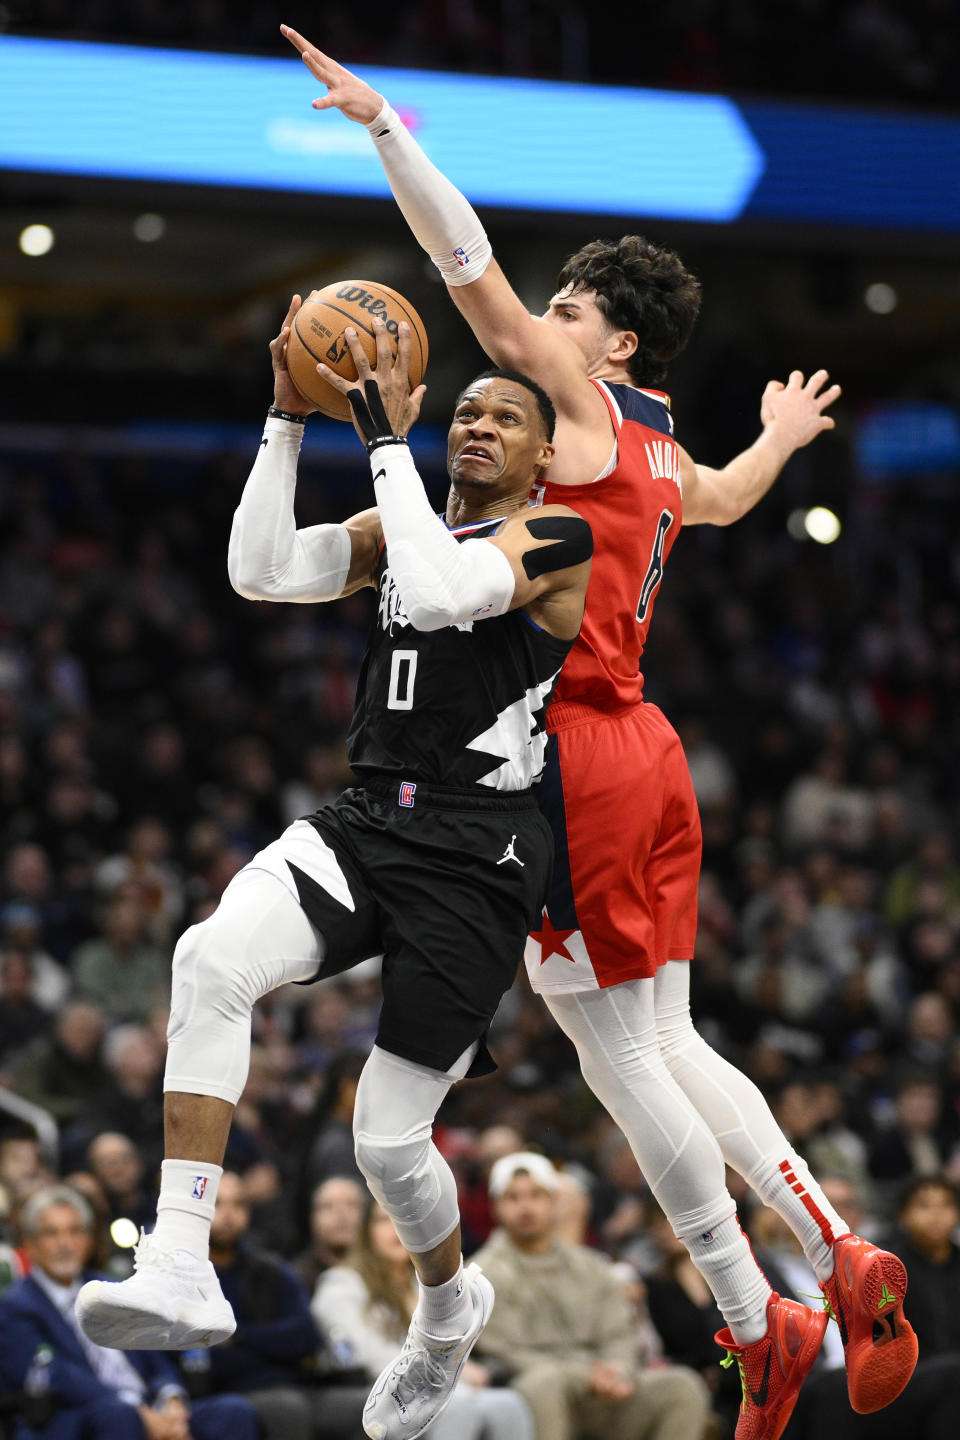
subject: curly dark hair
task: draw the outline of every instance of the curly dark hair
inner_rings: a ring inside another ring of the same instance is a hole
[[[557,291],[590,289],[596,291],[598,308],[613,328],[636,332],[639,346],[627,365],[632,382],[638,385],[657,385],[665,379],[667,364],[685,348],[700,310],[701,285],[676,254],[637,235],[627,235],[616,241],[592,240],[567,259],[557,279]]]

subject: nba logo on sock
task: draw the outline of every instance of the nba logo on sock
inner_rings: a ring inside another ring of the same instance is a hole
[[[201,1176],[195,1176],[193,1191],[193,1198],[203,1199],[207,1183],[207,1177]]]
[[[403,782],[400,787],[399,794],[399,804],[410,809],[414,804],[414,793],[416,789],[416,782]]]
[[[703,1242],[708,1243],[712,1242],[714,1238],[714,1232],[710,1231],[702,1233],[700,1238]]]

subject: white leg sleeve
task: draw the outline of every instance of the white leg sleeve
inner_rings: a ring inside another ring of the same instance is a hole
[[[549,994],[543,998],[559,1024],[576,1046],[584,1079],[624,1133],[653,1194],[679,1236],[709,1229],[735,1212],[735,1204],[725,1187],[723,1158],[712,1134],[670,1075],[660,1055],[655,1025],[653,980],[637,980],[595,991]]]
[[[770,1289],[736,1220],[735,1204],[725,1186],[723,1158],[716,1140],[667,1070],[658,1047],[654,1011],[654,980],[629,981],[606,989],[543,996],[550,1010],[577,1047],[584,1078],[623,1131],[653,1194],[713,1292],[719,1308],[741,1342],[760,1337],[766,1326],[765,1312]]]
[[[661,968],[655,979],[656,1022],[661,1052],[671,1074],[715,1136],[729,1165],[746,1178],[767,1205],[776,1210],[800,1239],[806,1254],[822,1279],[832,1274],[832,1241],[850,1231],[781,1130],[756,1084],[711,1048],[693,1026],[689,1005],[689,962],[671,961]]]
[[[431,1140],[434,1117],[453,1082],[468,1070],[474,1046],[446,1073],[412,1063],[375,1046],[361,1073],[355,1104],[353,1127],[357,1162],[368,1183],[371,1192],[391,1218],[403,1245],[414,1254],[434,1249],[453,1232],[460,1220],[456,1186],[452,1172]]]
[[[174,951],[171,1006],[164,1090],[213,1096],[235,1104],[243,1091],[249,1067],[251,1011],[256,1000],[281,984],[314,977],[322,960],[322,940],[282,881],[265,870],[244,869],[230,882],[214,915],[185,931]]]

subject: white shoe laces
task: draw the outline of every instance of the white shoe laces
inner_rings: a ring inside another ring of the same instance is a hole
[[[134,1267],[135,1271],[145,1268],[161,1269],[178,1273],[182,1273],[173,1256],[156,1243],[153,1236],[141,1229],[140,1238],[134,1250]]]
[[[398,1403],[405,1409],[409,1400],[421,1393],[426,1385],[432,1389],[442,1389],[448,1382],[448,1375],[441,1363],[433,1356],[427,1347],[411,1348],[406,1357],[401,1356],[400,1363],[407,1362],[401,1372],[399,1363],[394,1393]]]

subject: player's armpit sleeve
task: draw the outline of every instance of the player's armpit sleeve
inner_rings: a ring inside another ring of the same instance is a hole
[[[392,443],[373,449],[370,458],[389,567],[409,621],[419,631],[433,631],[458,622],[490,618],[507,613],[513,600],[516,582],[510,562],[501,550],[481,539],[458,542],[431,508],[407,445]]]
[[[438,268],[447,284],[453,286],[468,284],[480,278],[492,257],[490,242],[477,215],[467,200],[431,162],[391,106],[385,102],[383,109],[367,127],[376,147],[393,194],[414,236]]]
[[[228,550],[228,575],[233,588],[248,599],[300,602],[326,601],[336,598],[347,584],[353,543],[344,525],[323,525],[297,530],[294,515],[294,496],[302,427],[274,418],[268,418],[258,454],[233,519]]]

